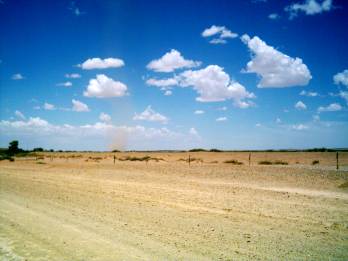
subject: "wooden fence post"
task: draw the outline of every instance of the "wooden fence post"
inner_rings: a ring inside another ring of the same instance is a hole
[[[188,160],[188,161],[190,167],[190,160],[191,162],[190,154]]]
[[[251,153],[249,153],[249,167],[251,163]]]
[[[340,169],[339,168],[339,159],[338,152],[336,152],[336,170]]]

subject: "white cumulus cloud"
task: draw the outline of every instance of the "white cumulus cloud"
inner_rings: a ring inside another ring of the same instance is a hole
[[[54,105],[49,103],[45,102],[43,108],[46,110],[55,110],[56,108]]]
[[[117,126],[110,123],[98,122],[91,124],[80,125],[60,124],[54,124],[38,117],[32,117],[27,120],[16,120],[12,121],[0,120],[0,133],[6,136],[6,139],[11,140],[21,137],[21,143],[25,146],[43,146],[58,149],[102,150],[111,149],[126,149],[126,148],[139,150],[160,149],[186,149],[194,147],[200,139],[196,131],[193,127],[186,133],[176,132],[164,127],[158,128],[147,128],[141,125],[131,126],[122,125]],[[88,138],[88,142],[84,141]]]
[[[307,108],[307,107],[302,101],[298,101],[295,105],[294,107],[298,110],[306,110]]]
[[[103,74],[96,75],[96,79],[92,79],[89,81],[89,85],[87,87],[86,91],[84,91],[83,95],[87,97],[105,98],[114,97],[121,97],[126,95],[127,93],[127,87],[124,83],[117,81],[115,81],[111,78],[110,78]]]
[[[314,92],[302,90],[300,93],[301,96],[315,97],[319,95],[317,92]]]
[[[16,110],[15,113],[16,117],[20,118],[21,119],[25,119],[26,118],[23,113],[18,110]]]
[[[165,90],[164,95],[167,96],[171,96],[172,95],[172,91],[170,90]]]
[[[195,113],[193,114],[202,114],[206,113],[202,110],[197,110],[193,112]]]
[[[69,78],[74,79],[81,78],[81,75],[77,73],[73,73],[69,74],[65,74],[65,78]]]
[[[58,85],[57,86],[71,87],[72,85],[73,84],[69,81],[65,82],[56,84]]]
[[[103,122],[110,122],[111,120],[111,116],[103,112],[101,114],[100,112],[99,119]]]
[[[181,54],[180,52],[174,49],[173,49],[169,52],[168,52],[159,59],[155,60],[153,60],[147,65],[147,69],[152,70],[158,72],[172,72],[177,69],[186,68],[191,68],[195,67],[200,66],[201,62],[197,61],[190,60],[186,60]]]
[[[203,69],[192,71],[193,70],[188,70],[180,74],[180,83],[179,83],[181,87],[192,87],[199,95],[195,100],[202,102],[211,102],[224,101],[229,99],[233,100],[233,104],[237,107],[244,108],[251,106],[252,102],[245,100],[255,98],[254,94],[247,91],[244,86],[237,82],[230,79],[230,77],[223,69],[223,68],[217,65],[210,65]]]
[[[25,78],[19,73],[12,75],[11,79],[14,80],[21,80]]]
[[[143,112],[139,114],[135,113],[133,120],[139,120],[156,122],[160,122],[164,124],[165,124],[168,122],[168,118],[165,116],[155,111],[151,108],[151,105],[149,105]]]
[[[73,99],[72,98],[72,103],[73,105],[72,110],[78,112],[88,112],[89,110],[88,106],[84,103],[80,101]]]
[[[348,87],[348,69],[347,69],[343,71],[339,73],[338,73],[333,77],[334,83],[338,85],[341,84],[347,87]]]
[[[289,18],[291,19],[295,18],[298,14],[299,12],[303,12],[307,15],[312,15],[319,14],[323,12],[327,12],[331,10],[333,8],[332,1],[333,0],[325,0],[321,1],[313,0],[307,0],[302,3],[294,3],[286,7],[285,8],[284,10],[289,13]]]
[[[275,13],[272,13],[268,15],[268,18],[272,20],[275,20],[280,18],[279,14]]]
[[[343,98],[346,102],[348,106],[348,91],[340,91],[338,95],[339,95],[339,97]]]
[[[219,117],[215,120],[218,122],[220,122],[227,121],[227,117]]]
[[[309,127],[307,125],[301,124],[294,124],[296,125],[292,125],[291,128],[295,130],[299,130],[299,131],[308,129]]]
[[[123,60],[118,58],[108,58],[104,59],[98,58],[89,58],[91,59],[87,59],[86,61],[79,65],[82,69],[86,70],[97,69],[116,68],[118,68],[124,66],[125,64]]]
[[[342,106],[339,104],[337,103],[333,103],[329,105],[325,107],[326,106],[321,106],[318,108],[318,112],[331,112],[338,111],[342,110]]]
[[[263,88],[279,88],[295,86],[303,86],[308,84],[312,77],[310,71],[300,58],[293,58],[277,50],[273,47],[268,45],[257,36],[251,38],[247,35],[243,35],[241,39],[248,47],[252,54],[252,60],[248,62],[245,72],[258,74],[261,78],[258,87]]]
[[[201,35],[204,37],[213,37],[211,36],[218,37],[209,41],[210,43],[215,44],[224,44],[228,41],[225,40],[228,38],[234,38],[238,37],[238,34],[231,32],[228,28],[224,26],[219,26],[213,25],[209,28],[206,28],[202,33]]]
[[[178,84],[178,82],[175,78],[159,79],[149,78],[146,82],[147,85],[159,87],[164,88],[171,86],[174,86]]]

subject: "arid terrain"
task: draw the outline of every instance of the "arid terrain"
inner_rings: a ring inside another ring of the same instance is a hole
[[[319,153],[299,152],[262,152],[252,153],[250,167],[248,159],[249,154],[241,152],[221,153],[198,152],[192,153],[76,153],[42,153],[37,156],[17,158],[13,163],[6,160],[0,162],[0,260],[348,260],[348,153],[340,153],[340,170],[336,171],[336,154],[328,152]],[[260,161],[282,162],[289,165],[259,165]],[[320,161],[315,166],[312,161]],[[189,156],[192,163],[186,162]]]

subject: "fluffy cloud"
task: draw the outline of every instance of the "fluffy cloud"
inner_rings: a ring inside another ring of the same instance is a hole
[[[318,112],[331,112],[338,111],[342,110],[342,106],[339,104],[337,103],[333,103],[325,107],[323,106],[321,106],[318,108]]]
[[[65,77],[68,78],[74,79],[79,78],[81,78],[81,75],[77,73],[72,73],[70,74],[65,74]]]
[[[103,122],[110,122],[111,120],[111,119],[110,115],[107,114],[103,112],[101,114],[100,112],[99,119]]]
[[[275,20],[280,18],[280,16],[276,13],[272,13],[268,15],[268,18],[272,20]]]
[[[223,44],[227,42],[225,39],[230,38],[234,38],[238,37],[238,34],[232,32],[227,28],[224,26],[220,26],[212,25],[211,27],[204,30],[201,35],[204,37],[213,37],[211,36],[218,37],[211,40],[210,39],[210,43],[215,44]]]
[[[307,125],[301,124],[294,124],[296,125],[292,125],[291,128],[295,130],[299,130],[299,131],[308,129],[309,127]]]
[[[228,42],[224,39],[216,38],[215,38],[211,40],[210,39],[209,43],[214,44],[224,44]]]
[[[319,95],[317,92],[314,92],[302,90],[300,93],[301,96],[315,97]]]
[[[192,87],[200,95],[195,100],[202,102],[211,102],[224,101],[229,99],[233,100],[233,104],[238,107],[243,108],[251,106],[253,104],[249,101],[245,101],[245,99],[250,99],[255,98],[254,94],[247,91],[244,86],[230,79],[229,75],[222,68],[217,65],[210,65],[203,69],[192,71],[193,70],[188,70],[179,75],[180,83],[179,83],[181,87]]]
[[[146,81],[146,83],[147,85],[154,86],[162,88],[164,88],[176,85],[178,84],[178,82],[175,78],[159,79],[155,79],[151,78]]]
[[[297,16],[299,12],[303,12],[307,15],[311,15],[320,14],[320,13],[329,11],[333,8],[332,1],[333,0],[326,0],[317,2],[316,0],[306,0],[303,4],[298,3],[294,3],[286,7],[285,7],[284,11],[289,12],[289,18],[292,19]]]
[[[140,120],[156,122],[160,122],[164,124],[168,122],[168,118],[165,116],[161,114],[156,112],[152,109],[150,105],[141,113],[139,114],[136,113],[133,118],[133,120]]]
[[[228,109],[226,108],[228,107],[225,106],[217,108],[217,110],[221,111],[225,111]]]
[[[173,78],[161,79],[157,79],[151,78],[146,81],[146,84],[150,86],[154,86],[159,88],[163,91],[165,96],[168,96],[172,95],[171,87],[179,84],[176,78],[175,77]]]
[[[195,128],[193,126],[191,129],[190,127],[189,133],[190,135],[195,136],[200,138],[199,134]]]
[[[347,87],[348,87],[348,70],[344,70],[343,72],[338,73],[333,77],[334,83],[338,85],[341,84]]]
[[[56,109],[54,105],[49,103],[45,102],[43,108],[46,110],[55,110]]]
[[[117,126],[109,123],[101,122],[97,122],[93,124],[79,125],[72,125],[66,124],[58,125],[52,124],[38,117],[30,118],[26,121],[0,121],[0,132],[9,140],[21,137],[21,143],[25,146],[43,146],[58,149],[102,150],[109,149],[126,149],[126,148],[142,150],[147,149],[186,149],[197,145],[199,138],[197,131],[192,127],[188,132],[176,132],[164,127],[160,128],[147,128],[139,125],[135,126]],[[85,142],[87,137],[89,142]]]
[[[147,69],[152,70],[158,72],[172,72],[177,69],[186,68],[191,68],[195,67],[200,66],[201,62],[197,61],[189,60],[185,60],[184,58],[179,51],[173,49],[169,52],[168,52],[159,59],[155,60],[153,60],[147,65]]]
[[[346,102],[348,106],[348,91],[340,91],[339,93],[339,97],[343,98]]]
[[[202,110],[197,110],[193,112],[195,113],[193,114],[202,114],[206,113]]]
[[[104,59],[98,58],[92,58],[88,59],[80,65],[79,65],[82,69],[86,70],[97,69],[116,68],[118,68],[124,66],[125,64],[123,60],[116,58],[108,58]]]
[[[78,112],[88,112],[89,110],[88,106],[84,103],[83,103],[80,101],[73,99],[72,98],[72,103],[73,105],[72,110]]]
[[[11,79],[14,80],[21,80],[25,78],[19,73],[12,75]]]
[[[218,122],[220,122],[227,121],[227,117],[220,117],[215,120]]]
[[[243,35],[241,38],[244,43],[248,46],[252,54],[252,60],[247,63],[247,67],[245,71],[249,73],[256,73],[261,77],[261,81],[259,82],[258,87],[263,88],[271,87],[272,88],[279,88],[295,86],[302,86],[307,85],[312,77],[310,72],[307,67],[300,58],[293,58],[280,52],[271,46],[268,45],[258,37],[256,36],[251,39],[248,35]]]
[[[72,85],[73,84],[69,81],[62,83],[58,83],[57,86],[71,87]]]
[[[105,98],[114,97],[121,97],[126,95],[127,93],[127,87],[124,83],[117,81],[115,81],[111,78],[110,78],[103,74],[96,75],[96,79],[91,79],[88,86],[86,91],[84,91],[83,95],[87,97]]]
[[[302,101],[298,101],[295,105],[294,107],[298,110],[306,110],[307,108],[307,107]]]
[[[172,95],[172,91],[170,90],[166,90],[164,93],[165,96],[168,96]]]
[[[25,119],[25,117],[23,113],[17,110],[15,112],[15,116],[21,119]]]

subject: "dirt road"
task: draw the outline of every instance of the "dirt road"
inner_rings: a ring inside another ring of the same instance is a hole
[[[173,162],[118,162],[114,165],[110,162],[91,163],[82,160],[54,161],[45,160],[43,165],[32,161],[0,162],[0,260],[7,260],[348,260],[348,189],[338,187],[348,180],[348,173],[325,170],[282,166],[236,166],[225,164],[185,164]]]

